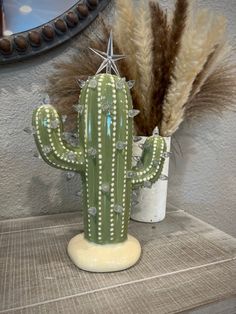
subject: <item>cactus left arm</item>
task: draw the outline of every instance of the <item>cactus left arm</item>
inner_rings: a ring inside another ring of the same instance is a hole
[[[63,141],[62,136],[62,123],[60,118],[56,110],[52,106],[48,105],[44,105],[39,108],[35,111],[33,115],[33,119],[32,123],[35,129],[34,137],[39,151],[43,159],[50,165],[57,168],[69,171],[73,171],[78,172],[84,171],[85,164],[84,159],[84,153],[82,147],[74,147],[68,144]]]
[[[163,155],[166,151],[166,144],[164,138],[155,135],[150,137],[146,140],[140,162],[140,165],[135,166],[132,170],[134,174],[132,179],[132,183],[134,187],[143,186],[144,182],[149,182],[154,183],[159,177],[162,171],[165,159]]]

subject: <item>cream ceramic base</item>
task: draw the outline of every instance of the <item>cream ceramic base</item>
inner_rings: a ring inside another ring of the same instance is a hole
[[[94,272],[111,272],[123,270],[128,268],[134,265],[138,260],[140,256],[141,252],[141,247],[138,241],[133,237],[129,235],[127,240],[124,243],[100,245],[88,241],[84,238],[84,234],[79,234],[70,240],[68,247],[68,253],[75,265],[84,270]]]

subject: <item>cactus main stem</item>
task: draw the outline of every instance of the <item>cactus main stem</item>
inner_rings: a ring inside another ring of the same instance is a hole
[[[83,115],[79,117],[79,123],[81,139],[85,149],[86,161],[85,181],[86,185],[86,209],[84,214],[85,236],[88,240],[98,243],[115,243],[124,241],[127,237],[128,218],[130,207],[131,182],[127,180],[127,170],[131,168],[132,146],[132,122],[128,115],[130,109],[132,109],[131,102],[128,102],[127,92],[129,92],[128,87],[116,90],[117,77],[110,75],[100,75],[97,79],[97,87],[93,89],[89,87],[83,89],[80,99],[80,104],[84,105],[85,109]],[[118,150],[119,143],[124,143],[124,148]],[[97,214],[92,215],[89,211],[92,207]],[[89,155],[93,150],[95,155]]]

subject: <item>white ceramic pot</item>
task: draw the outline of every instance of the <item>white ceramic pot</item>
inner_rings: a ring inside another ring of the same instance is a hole
[[[131,219],[142,222],[146,222],[150,223],[162,221],[165,217],[166,213],[166,206],[167,196],[168,180],[159,180],[153,184],[151,188],[142,188],[137,191],[134,197],[134,203],[132,207],[131,214]],[[145,143],[147,137],[141,137],[140,141],[136,143],[133,143],[133,156],[141,156],[142,152],[141,145]],[[169,158],[166,158],[163,169],[162,174],[168,177],[169,169]],[[167,152],[170,152],[171,141],[171,137],[166,137],[165,139],[167,147]]]

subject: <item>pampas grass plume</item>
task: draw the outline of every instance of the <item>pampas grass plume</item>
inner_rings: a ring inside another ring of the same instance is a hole
[[[163,119],[161,127],[161,134],[165,136],[170,136],[178,129],[184,118],[184,114],[185,110],[184,106],[188,100],[195,78],[202,70],[209,56],[213,51],[217,44],[222,41],[222,38],[225,32],[225,18],[220,16],[214,17],[206,10],[202,10],[198,12],[195,20],[190,20],[182,40],[182,45],[180,49],[179,54],[176,60],[176,65],[173,74],[170,87],[163,105]]]

